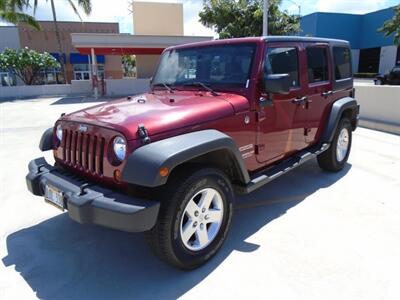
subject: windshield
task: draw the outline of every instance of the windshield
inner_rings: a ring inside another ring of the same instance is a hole
[[[393,68],[392,72],[395,73],[400,73],[400,67],[397,67]]]
[[[255,51],[255,44],[243,44],[219,45],[191,48],[175,49],[164,53],[161,58],[159,66],[153,80],[153,85],[159,85],[166,84],[172,86],[182,86],[200,82],[203,84],[214,87],[225,86],[245,87],[246,83],[250,76],[252,62]]]

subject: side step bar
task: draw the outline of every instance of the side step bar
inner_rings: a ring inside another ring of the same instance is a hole
[[[252,192],[257,189],[263,186],[273,180],[288,172],[301,165],[325,151],[329,148],[330,144],[325,143],[320,146],[315,146],[305,150],[301,151],[297,154],[290,158],[281,162],[261,172],[256,174],[246,186],[235,186],[235,191],[241,194],[246,194]]]

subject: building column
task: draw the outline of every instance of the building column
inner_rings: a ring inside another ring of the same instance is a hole
[[[360,50],[358,49],[353,49],[351,50],[352,58],[352,67],[353,73],[357,73],[358,71],[359,62]]]
[[[95,99],[98,99],[98,86],[97,67],[97,61],[95,53],[94,48],[91,48],[91,60],[92,66],[91,64],[92,76],[92,82],[93,92]]]
[[[385,74],[389,72],[395,66],[396,62],[397,50],[397,46],[393,45],[389,46],[385,46],[381,48],[380,56],[379,69],[379,73],[381,74]]]

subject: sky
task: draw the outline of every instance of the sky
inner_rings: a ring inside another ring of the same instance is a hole
[[[400,0],[282,0],[281,8],[292,14],[299,14],[299,5],[301,10],[301,15],[306,15],[315,12],[335,12],[361,14],[370,12],[382,9],[399,4]],[[110,1],[104,0],[92,0],[92,12],[90,16],[86,16],[81,11],[82,21],[119,22],[121,33],[133,33],[133,24],[132,15],[130,11],[132,0],[114,0]],[[198,14],[201,9],[203,4],[203,0],[140,0],[148,2],[162,2],[183,3],[184,13],[184,35],[207,36],[216,36],[215,32],[211,29],[204,27],[198,20]],[[54,0],[57,14],[57,18],[61,21],[79,21],[79,19],[70,7],[67,0]],[[50,3],[45,0],[39,0],[39,5],[35,17],[39,20],[52,20]]]

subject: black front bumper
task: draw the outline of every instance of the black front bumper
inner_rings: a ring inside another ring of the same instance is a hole
[[[69,216],[74,220],[80,223],[85,223],[101,225],[107,227],[130,232],[139,232],[149,230],[155,225],[157,218],[160,205],[160,202],[147,200],[129,196],[109,189],[87,183],[81,179],[66,173],[59,167],[49,165],[43,157],[31,161],[28,166],[29,170],[26,180],[28,189],[35,195],[40,196],[44,195],[45,185],[50,185],[58,189],[63,192],[65,207],[68,211]]]

